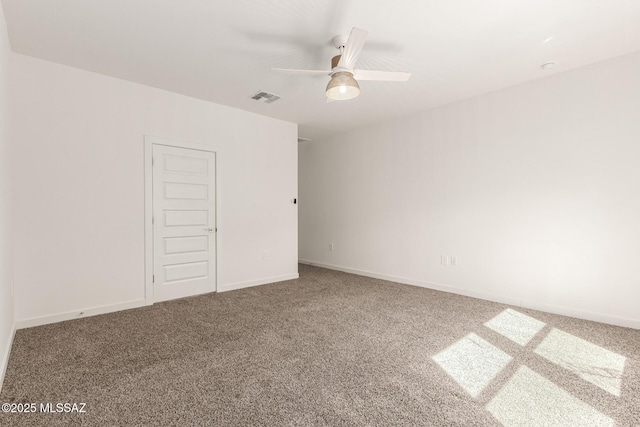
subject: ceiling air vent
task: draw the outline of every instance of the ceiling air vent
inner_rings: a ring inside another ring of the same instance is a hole
[[[259,91],[250,98],[265,103],[272,103],[280,99],[280,97],[274,94],[262,91]]]

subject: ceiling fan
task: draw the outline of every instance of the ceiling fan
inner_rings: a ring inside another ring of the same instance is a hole
[[[301,75],[327,75],[331,77],[326,89],[326,95],[328,100],[348,100],[357,97],[360,93],[360,88],[357,80],[384,81],[407,81],[412,74],[407,72],[396,72],[354,69],[354,67],[365,43],[368,34],[366,30],[353,27],[348,39],[343,36],[336,36],[332,38],[332,43],[341,53],[332,58],[330,71],[322,70],[310,70],[290,69],[272,68],[272,71]]]

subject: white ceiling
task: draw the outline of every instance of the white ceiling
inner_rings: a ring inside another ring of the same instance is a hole
[[[16,52],[298,123],[300,136],[316,139],[363,125],[441,105],[624,54],[640,50],[640,1],[632,0],[312,0],[2,0],[12,47]],[[348,34],[353,25],[369,31],[369,38],[356,68],[413,72],[409,83],[361,82],[362,94],[355,100],[325,104],[324,90],[328,77],[303,77],[272,73],[270,67],[329,69],[330,59],[337,52],[329,42],[335,34]],[[276,103],[266,104],[249,99],[259,89],[282,96]],[[540,64],[550,61],[558,63],[552,71],[541,71]]]

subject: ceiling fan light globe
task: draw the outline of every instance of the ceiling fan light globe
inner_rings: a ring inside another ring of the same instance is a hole
[[[360,88],[357,81],[353,77],[352,73],[346,72],[338,72],[333,75],[326,88],[326,96],[331,99],[336,100],[348,100],[357,97],[360,93]]]

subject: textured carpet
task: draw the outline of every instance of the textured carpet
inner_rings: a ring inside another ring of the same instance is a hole
[[[300,279],[219,294],[213,294],[156,304],[148,307],[17,331],[0,399],[0,403],[37,403],[36,414],[0,413],[0,425],[108,425],[331,426],[376,426],[613,425],[640,425],[640,332],[414,287],[301,265]],[[40,413],[40,403],[86,403],[86,413]]]

